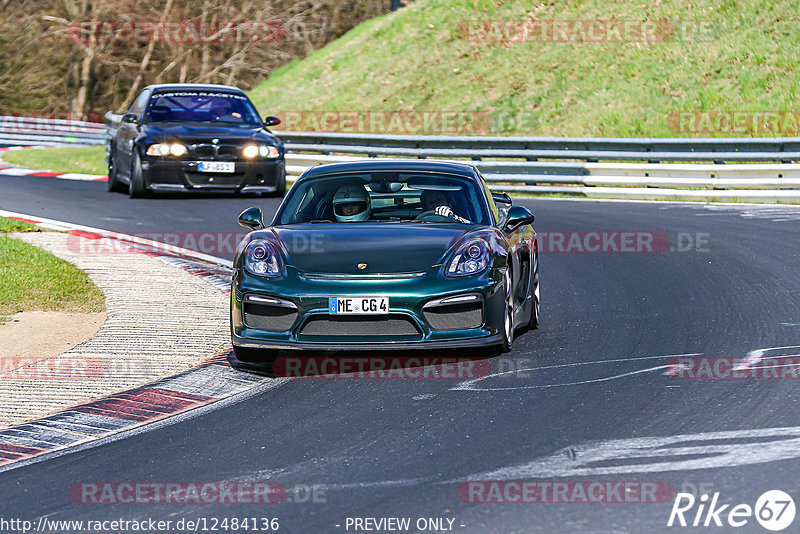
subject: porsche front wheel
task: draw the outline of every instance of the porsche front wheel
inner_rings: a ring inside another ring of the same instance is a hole
[[[515,308],[513,288],[513,281],[512,270],[510,266],[505,270],[504,281],[505,297],[504,302],[503,325],[503,336],[502,347],[504,352],[508,352],[511,350],[514,338],[515,324]]]

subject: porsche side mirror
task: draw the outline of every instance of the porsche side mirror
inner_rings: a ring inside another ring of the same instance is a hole
[[[495,203],[499,203],[503,204],[512,205],[512,200],[508,193],[502,192],[503,193],[493,192],[492,197]]]
[[[138,122],[138,117],[136,114],[132,113],[125,113],[122,118],[122,122],[132,124],[134,124]]]
[[[277,125],[281,123],[281,119],[277,117],[273,116],[266,116],[264,120],[264,126],[268,127],[270,126]]]
[[[506,222],[503,229],[508,232],[514,231],[521,226],[531,224],[535,219],[535,217],[529,209],[520,205],[513,205],[508,209]]]
[[[250,207],[241,213],[238,218],[238,223],[243,226],[250,229],[252,231],[259,230],[264,228],[262,212],[259,207]]]

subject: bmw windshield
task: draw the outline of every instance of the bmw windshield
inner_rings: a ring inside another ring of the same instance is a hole
[[[261,125],[260,117],[250,101],[246,96],[233,93],[206,91],[187,91],[186,90],[163,93],[156,93],[151,99],[144,117],[144,123],[163,122],[208,122],[244,125],[251,127]]]

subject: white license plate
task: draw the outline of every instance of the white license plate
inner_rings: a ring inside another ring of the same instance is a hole
[[[339,315],[376,315],[389,313],[389,297],[329,297],[329,313]]]
[[[198,172],[230,173],[235,173],[235,162],[197,162]]]

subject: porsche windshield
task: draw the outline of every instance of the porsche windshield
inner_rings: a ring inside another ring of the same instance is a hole
[[[219,92],[189,91],[176,91],[165,93],[156,93],[151,99],[145,115],[145,122],[212,122],[253,125],[261,125],[261,119],[252,104],[245,96],[231,93]]]
[[[334,175],[303,181],[291,190],[289,197],[276,217],[276,224],[367,222],[409,222],[434,223],[491,224],[482,189],[472,180],[459,176],[443,174],[388,172],[382,172]]]

